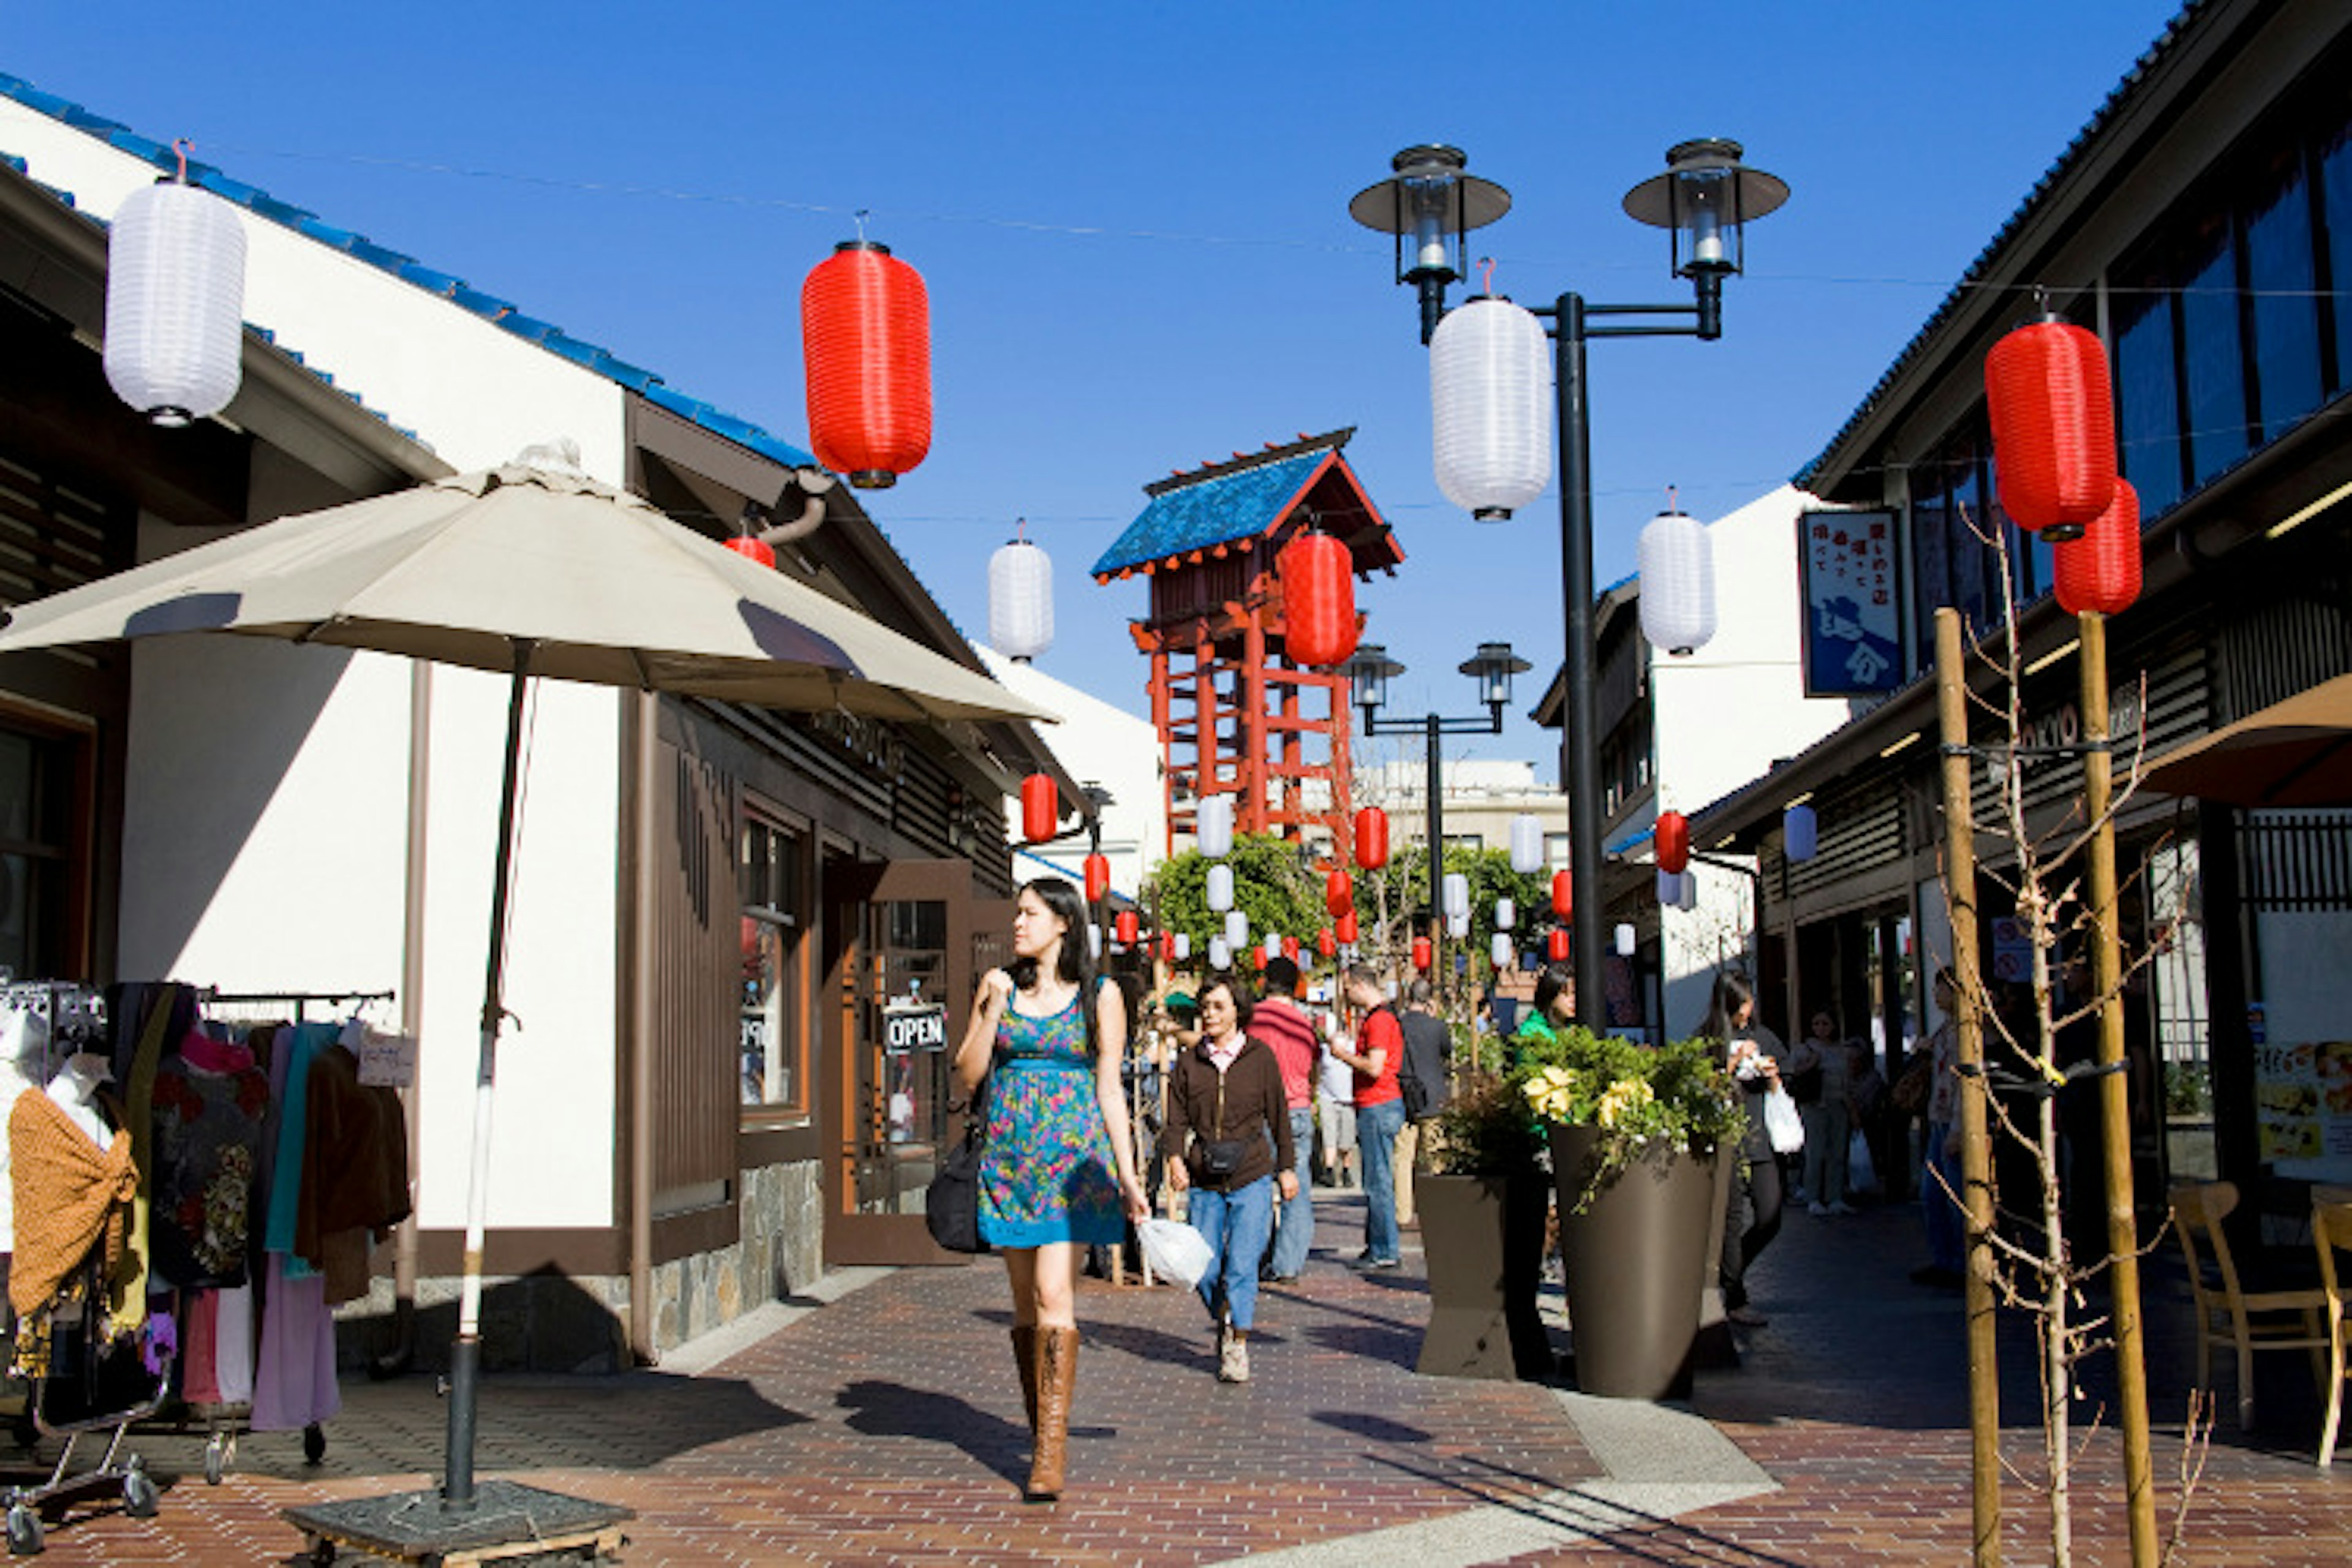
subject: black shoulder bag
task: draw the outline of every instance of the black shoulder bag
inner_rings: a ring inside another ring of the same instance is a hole
[[[963,1137],[948,1148],[926,1192],[926,1221],[930,1237],[942,1249],[977,1255],[993,1250],[979,1233],[978,1215],[980,1174],[986,1137],[986,1081],[984,1078],[966,1107]]]

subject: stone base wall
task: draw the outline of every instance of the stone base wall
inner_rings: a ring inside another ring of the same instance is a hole
[[[668,1350],[724,1325],[760,1303],[791,1297],[822,1275],[824,1209],[817,1163],[797,1162],[742,1173],[739,1240],[729,1247],[658,1265],[652,1275],[653,1341],[657,1351]],[[628,1277],[574,1277],[550,1270],[527,1276],[486,1278],[482,1303],[482,1365],[486,1372],[612,1373],[629,1367]],[[362,1373],[396,1350],[396,1300],[393,1279],[379,1276],[365,1297],[337,1309],[338,1363],[341,1372]],[[456,1330],[459,1280],[453,1276],[419,1279],[410,1369],[445,1371]]]

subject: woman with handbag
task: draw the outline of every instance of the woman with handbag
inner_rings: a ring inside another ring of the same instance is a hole
[[[1128,1109],[1120,1077],[1129,1024],[1118,988],[1097,983],[1087,961],[1085,905],[1076,889],[1062,879],[1046,877],[1026,884],[1018,894],[1013,933],[1013,963],[983,975],[969,1027],[952,1063],[958,1087],[969,1096],[988,1083],[987,1136],[978,1186],[979,1237],[1005,1257],[1013,1308],[1012,1339],[1034,1440],[1032,1468],[1024,1494],[1031,1500],[1052,1500],[1063,1488],[1067,1428],[1079,1339],[1074,1314],[1077,1267],[1087,1245],[1121,1243],[1126,1223],[1150,1212],[1135,1168]]]
[[[1770,1029],[1756,1020],[1754,992],[1744,975],[1727,971],[1717,976],[1711,1005],[1699,1034],[1722,1044],[1725,1062],[1742,1095],[1748,1122],[1740,1148],[1734,1152],[1719,1273],[1727,1320],[1744,1328],[1763,1328],[1769,1320],[1749,1306],[1746,1272],[1780,1229],[1784,1191],[1779,1160],[1766,1121],[1766,1097],[1779,1090],[1787,1047]]]
[[[1276,1186],[1286,1202],[1297,1194],[1294,1148],[1280,1065],[1271,1047],[1244,1033],[1252,1006],[1245,994],[1230,976],[1217,975],[1202,985],[1199,999],[1202,1038],[1172,1066],[1160,1146],[1172,1188],[1190,1192],[1188,1217],[1209,1243],[1213,1259],[1196,1287],[1219,1328],[1219,1381],[1236,1384],[1249,1381],[1247,1338],[1253,1325],[1259,1268],[1271,1233]]]

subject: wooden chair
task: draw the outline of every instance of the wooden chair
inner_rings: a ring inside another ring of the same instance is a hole
[[[2245,1291],[2221,1223],[2238,1205],[2239,1194],[2234,1183],[2217,1182],[2176,1187],[2171,1194],[2174,1226],[2185,1256],[2198,1318],[2198,1387],[2211,1390],[2211,1348],[2217,1343],[2235,1348],[2241,1430],[2251,1428],[2255,1420],[2252,1357],[2255,1351],[2298,1350],[2317,1357],[2329,1345],[2320,1325],[2327,1297],[2319,1288]]]
[[[2352,1278],[2338,1278],[2336,1255],[2339,1249],[2352,1252],[2352,1201],[2322,1202],[2314,1206],[2313,1229],[2321,1275],[2327,1337],[2328,1365],[2326,1394],[2326,1409],[2317,1463],[2324,1468],[2330,1466],[2339,1428],[2348,1356],[2352,1356],[2352,1315],[2347,1315],[2347,1302],[2352,1302]]]

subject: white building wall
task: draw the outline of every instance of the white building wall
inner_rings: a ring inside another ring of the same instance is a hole
[[[1015,694],[1059,714],[1061,723],[1038,726],[1038,732],[1074,779],[1104,786],[1113,796],[1102,817],[1101,851],[1109,861],[1113,890],[1132,898],[1165,855],[1166,811],[1159,740],[1152,724],[1028,665],[1010,660],[983,647],[980,653],[990,673]],[[1051,860],[1076,868],[1086,851],[1083,846],[1041,850]],[[1021,827],[1018,798],[1006,802],[1007,823],[1017,844]],[[1044,871],[1034,861],[1015,860],[1016,881]]]
[[[398,982],[405,855],[409,663],[357,655],[329,680],[309,649],[205,648],[177,640],[136,653],[121,929],[124,973],[270,989],[388,988]],[[540,698],[510,944],[507,1007],[519,1019],[499,1060],[500,1105],[489,1191],[492,1226],[602,1226],[614,1221],[619,694],[549,685]],[[349,256],[241,210],[248,245],[246,317],[462,470],[506,462],[531,444],[571,437],[588,473],[615,486],[625,481],[624,393],[616,384]],[[443,667],[433,670],[425,970],[417,1105],[419,1217],[429,1227],[463,1222],[507,687],[503,678]],[[152,166],[20,104],[0,99],[0,146],[100,218],[157,176]],[[257,727],[277,730],[289,766],[264,795],[263,757],[238,746]],[[207,789],[227,803],[190,832],[189,803]],[[309,914],[282,919],[292,900],[313,899]]]

